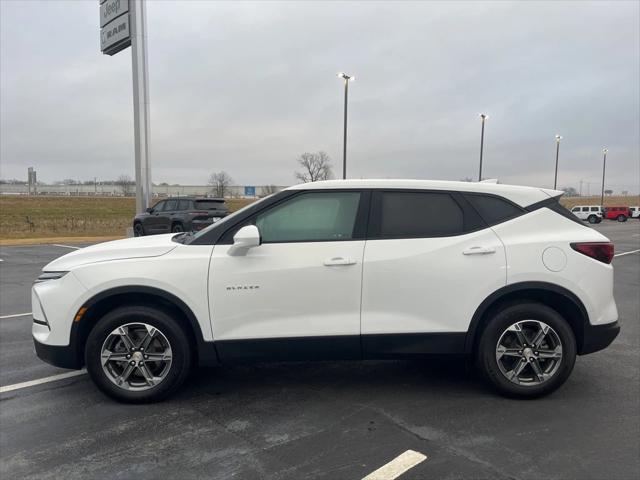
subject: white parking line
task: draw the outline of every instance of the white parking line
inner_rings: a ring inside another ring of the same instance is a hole
[[[361,480],[391,480],[395,479],[410,469],[427,459],[426,455],[412,450],[408,450],[403,453],[388,463],[366,476]]]
[[[624,256],[627,255],[635,253],[640,252],[640,249],[639,249],[631,251],[615,254],[614,257]]]
[[[52,246],[55,246],[64,248],[77,249],[81,249],[82,247],[71,246],[69,245],[56,244],[52,244]]]
[[[28,313],[15,314],[0,316],[0,319],[14,318],[17,317],[28,316],[32,315],[32,312],[28,312]]]
[[[81,375],[85,374],[87,370],[83,370],[67,372],[65,373],[52,376],[30,381],[20,383],[12,385],[4,386],[0,387],[0,393],[4,393],[17,390],[34,386],[42,384],[56,381]]]

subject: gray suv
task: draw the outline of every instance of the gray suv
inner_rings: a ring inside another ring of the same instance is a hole
[[[159,202],[144,213],[136,215],[133,222],[134,236],[141,236],[173,232],[198,231],[208,226],[229,214],[228,206],[223,198],[208,198],[181,197],[165,199]]]

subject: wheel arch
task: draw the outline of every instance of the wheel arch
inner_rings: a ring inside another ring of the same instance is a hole
[[[471,320],[465,341],[465,353],[471,353],[475,352],[480,336],[491,315],[497,311],[503,306],[513,301],[522,300],[536,301],[544,304],[555,310],[566,319],[574,333],[576,339],[578,354],[583,353],[585,326],[589,324],[589,319],[587,311],[581,300],[574,294],[565,288],[558,285],[546,282],[521,282],[500,288],[485,299],[476,310]]]
[[[173,313],[187,332],[195,349],[195,358],[200,365],[215,365],[219,363],[217,354],[213,343],[204,340],[199,322],[190,307],[178,297],[164,290],[158,288],[145,286],[123,286],[109,289],[99,293],[87,300],[78,311],[74,319],[71,331],[70,344],[75,346],[75,353],[79,364],[84,363],[84,350],[87,338],[89,334],[100,318],[113,309],[129,304],[136,304],[162,308]]]

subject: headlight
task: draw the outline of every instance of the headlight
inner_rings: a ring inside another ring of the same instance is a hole
[[[36,279],[35,283],[38,283],[50,280],[56,280],[61,278],[69,272],[66,271],[62,271],[58,272],[44,272]]]

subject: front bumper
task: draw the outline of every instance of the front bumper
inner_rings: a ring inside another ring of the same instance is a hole
[[[79,369],[83,366],[75,348],[71,345],[67,346],[61,346],[47,345],[39,342],[34,338],[35,351],[37,356],[42,360],[56,367],[72,369]]]
[[[602,350],[611,344],[620,332],[620,326],[618,321],[602,325],[585,325],[583,337],[582,347],[578,353],[581,355],[587,354]]]

